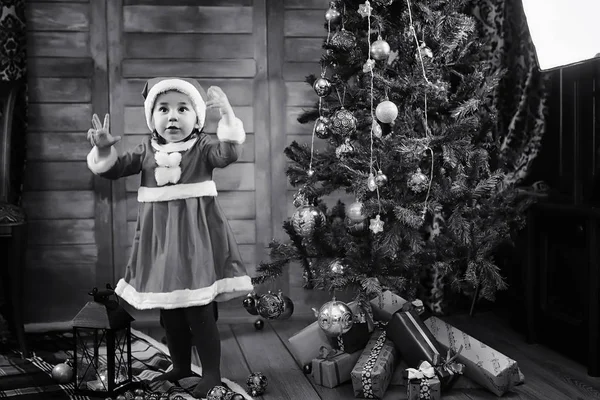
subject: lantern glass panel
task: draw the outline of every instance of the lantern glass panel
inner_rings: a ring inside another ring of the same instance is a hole
[[[76,352],[75,357],[75,366],[76,388],[85,391],[108,391],[107,372],[107,359],[106,355],[107,349],[107,331],[104,329],[88,328],[76,328],[75,331]]]

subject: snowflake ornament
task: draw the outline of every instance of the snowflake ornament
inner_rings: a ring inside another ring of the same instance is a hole
[[[384,222],[380,220],[380,215],[378,214],[375,219],[370,219],[370,224],[369,229],[375,234],[376,234],[383,231]]]
[[[359,7],[358,12],[363,18],[371,16],[372,10],[373,10],[371,6],[370,7],[370,2],[367,0],[364,4],[360,4]]]

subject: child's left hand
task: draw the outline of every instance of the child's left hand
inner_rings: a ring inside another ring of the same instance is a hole
[[[210,86],[207,91],[207,96],[206,109],[219,109],[221,117],[231,122],[232,122],[235,117],[232,107],[226,95],[220,87],[216,86]]]

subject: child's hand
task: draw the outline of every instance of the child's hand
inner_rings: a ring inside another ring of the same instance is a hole
[[[101,149],[108,148],[112,146],[116,143],[121,140],[120,136],[113,137],[109,132],[109,114],[105,114],[104,125],[102,125],[97,114],[93,114],[92,122],[93,128],[88,129],[87,137],[91,144]]]
[[[216,86],[210,86],[207,91],[207,96],[206,109],[219,109],[221,117],[231,120],[235,117],[232,107],[226,95],[220,87]]]

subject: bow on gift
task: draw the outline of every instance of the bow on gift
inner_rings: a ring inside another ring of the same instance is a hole
[[[342,351],[335,349],[330,348],[326,346],[321,346],[319,349],[319,354],[318,359],[327,360],[331,359],[338,355],[342,353]]]
[[[425,311],[423,303],[421,300],[417,299],[412,302],[407,302],[402,306],[401,311],[403,312],[407,312],[413,310],[419,315],[423,313]]]
[[[430,379],[435,377],[435,370],[431,364],[427,361],[422,361],[418,368],[419,369],[409,368],[405,369],[408,373],[408,380],[417,379]]]
[[[457,351],[453,354],[452,349],[448,349],[445,361],[440,360],[440,354],[434,354],[434,365],[437,367],[435,368],[440,370],[445,371],[451,375],[459,374],[463,374],[465,366],[464,364],[455,361],[455,360],[463,349],[462,344]]]

